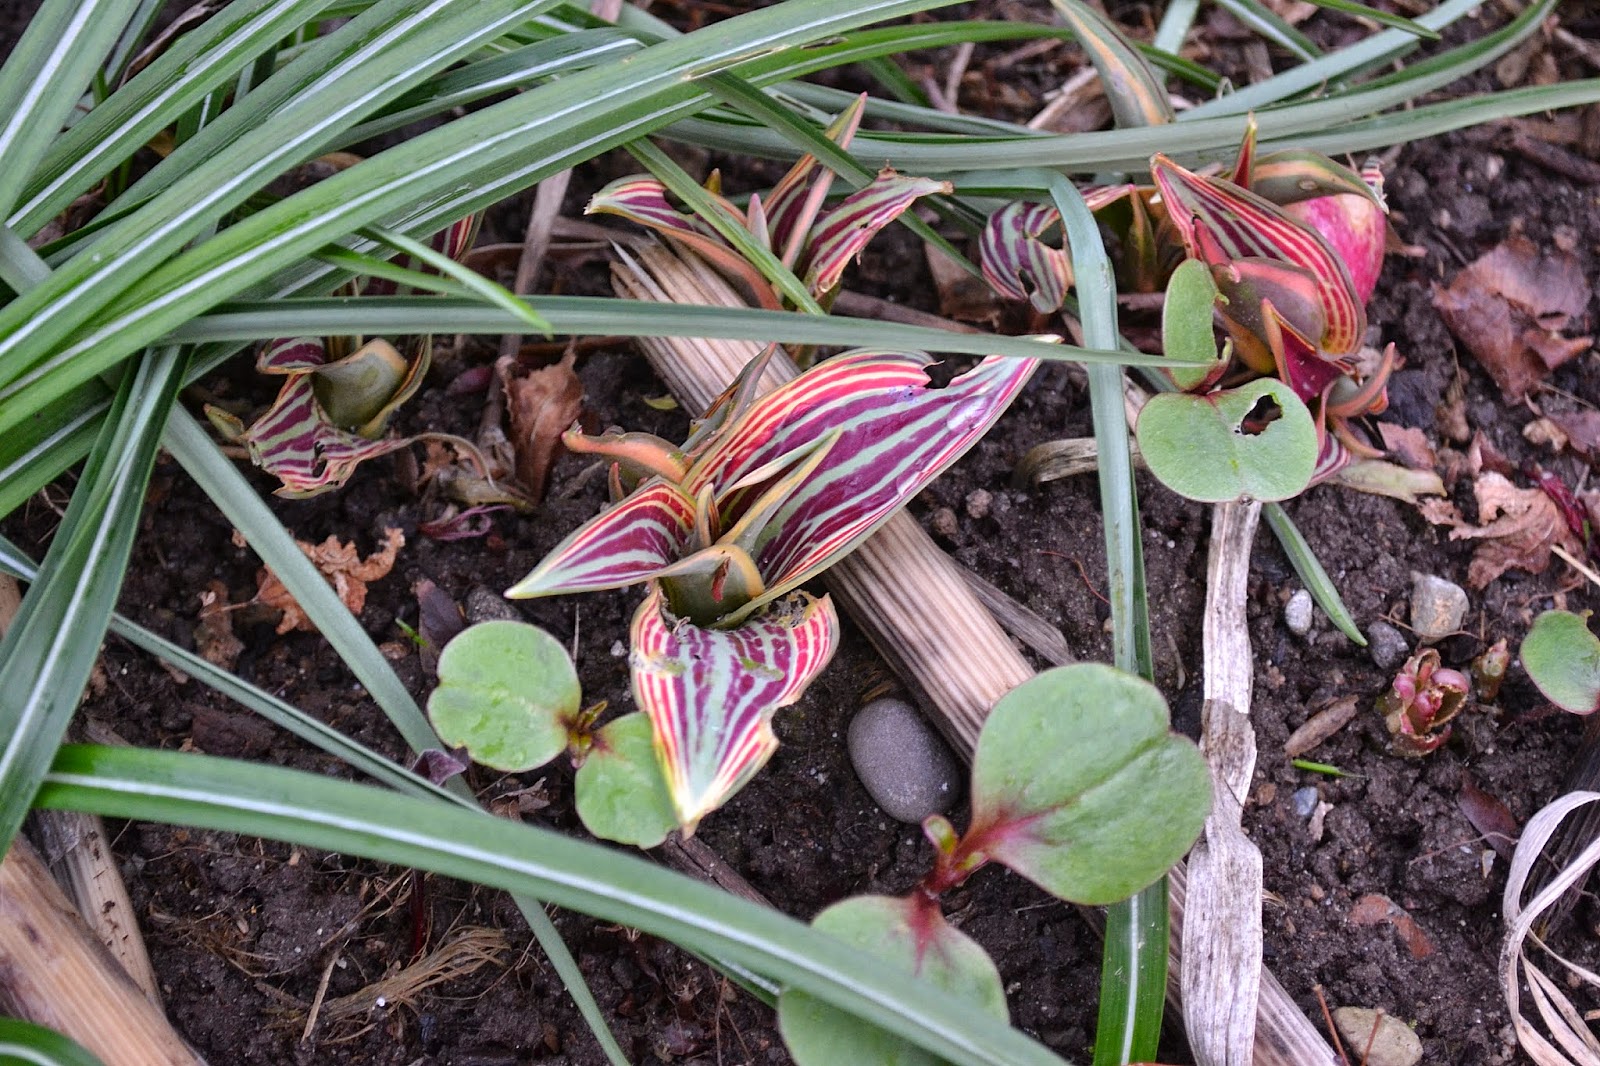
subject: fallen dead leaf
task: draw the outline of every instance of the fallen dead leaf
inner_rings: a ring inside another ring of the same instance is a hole
[[[1522,437],[1533,445],[1547,447],[1558,454],[1570,445],[1570,437],[1553,419],[1542,417],[1529,422],[1522,430]]]
[[[1555,503],[1542,490],[1518,488],[1500,473],[1489,471],[1479,476],[1474,484],[1481,526],[1466,521],[1451,502],[1437,498],[1419,503],[1419,510],[1430,523],[1449,526],[1451,540],[1475,539],[1481,541],[1468,568],[1468,582],[1479,590],[1510,568],[1519,568],[1538,575],[1550,564],[1554,544],[1578,555],[1584,550],[1572,534]]]
[[[430,675],[435,673],[439,656],[445,645],[465,628],[465,622],[460,608],[450,595],[437,587],[431,580],[424,578],[414,583],[413,590],[419,607],[418,634],[422,642],[420,651],[423,668]]]
[[[1600,412],[1592,409],[1581,409],[1576,411],[1549,415],[1548,420],[1554,423],[1567,438],[1567,446],[1592,464],[1600,460]]]
[[[1450,329],[1489,372],[1507,399],[1518,402],[1552,370],[1589,349],[1593,337],[1565,337],[1560,334],[1583,315],[1592,293],[1576,257],[1567,251],[1540,249],[1525,237],[1513,236],[1463,269],[1447,288],[1434,287],[1433,301]]]
[[[516,371],[514,360],[506,360],[497,366],[505,390],[516,479],[535,502],[543,498],[548,477],[561,448],[561,434],[578,420],[584,387],[574,371],[575,350],[569,348],[559,363],[526,373]]]
[[[397,553],[406,541],[403,534],[397,527],[384,530],[385,540],[379,550],[362,560],[354,543],[342,543],[335,534],[316,545],[297,540],[296,544],[332,584],[341,601],[354,614],[359,615],[365,605],[368,584],[387,575],[393,567]],[[280,635],[295,630],[316,632],[316,628],[277,576],[264,567],[257,575],[258,587],[256,601],[281,611],[282,617],[276,630]]]
[[[1458,805],[1468,820],[1484,837],[1486,842],[1507,861],[1511,861],[1520,833],[1520,826],[1509,810],[1499,799],[1480,788],[1469,774],[1463,773],[1457,797]]]
[[[1312,750],[1350,722],[1357,714],[1358,700],[1353,696],[1340,698],[1321,708],[1291,734],[1284,744],[1285,755],[1295,758]]]
[[[205,660],[226,670],[232,671],[244,647],[243,643],[235,636],[232,623],[232,613],[227,585],[219,580],[212,580],[201,595],[201,607],[193,633],[197,653]]]
[[[1382,894],[1368,894],[1359,899],[1349,914],[1349,921],[1355,925],[1366,926],[1384,924],[1392,925],[1413,958],[1418,959],[1434,954],[1435,949],[1429,939],[1409,913]]]
[[[1380,421],[1378,427],[1386,450],[1396,456],[1407,468],[1429,471],[1434,470],[1437,463],[1437,455],[1421,429]]]
[[[975,277],[942,250],[928,243],[925,247],[925,257],[938,295],[940,315],[960,321],[984,325],[993,328],[1000,318],[1002,310],[995,292],[983,279]]]

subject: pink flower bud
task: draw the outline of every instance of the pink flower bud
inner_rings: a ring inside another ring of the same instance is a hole
[[[1353,194],[1339,194],[1315,198],[1285,205],[1284,212],[1319,233],[1343,262],[1349,272],[1358,300],[1365,306],[1374,291],[1381,270],[1385,247],[1386,219],[1383,210],[1369,198]]]

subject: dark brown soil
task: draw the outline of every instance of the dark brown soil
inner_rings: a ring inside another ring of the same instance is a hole
[[[1300,1005],[1316,1017],[1318,985],[1330,1004],[1379,1007],[1415,1026],[1429,1063],[1475,1066],[1520,1061],[1495,976],[1504,871],[1456,802],[1465,774],[1523,820],[1560,792],[1584,725],[1547,709],[1517,666],[1494,705],[1469,707],[1444,748],[1419,761],[1394,756],[1374,701],[1391,677],[1319,615],[1307,638],[1286,629],[1281,605],[1300,582],[1267,532],[1261,532],[1250,591],[1260,757],[1245,826],[1265,855],[1267,963]],[[120,825],[116,842],[174,1021],[212,1063],[593,1064],[605,1061],[508,899],[471,886],[286,846],[162,826]],[[1536,461],[1575,486],[1589,473],[1581,461],[1525,442],[1533,405],[1560,410],[1600,403],[1600,372],[1591,353],[1558,370],[1527,406],[1508,404],[1473,358],[1457,349],[1430,302],[1431,287],[1514,231],[1547,245],[1560,231],[1592,278],[1600,251],[1600,197],[1589,187],[1500,149],[1502,126],[1408,146],[1388,168],[1394,231],[1416,254],[1391,256],[1371,310],[1375,339],[1396,342],[1405,358],[1385,419],[1421,429],[1433,445],[1454,447],[1435,411],[1454,380],[1464,384],[1466,420],[1517,466]],[[701,829],[701,838],[782,909],[804,919],[847,894],[906,891],[926,871],[932,853],[918,831],[878,812],[850,769],[842,738],[854,708],[894,678],[852,629],[822,681],[776,723],[783,745],[765,772]],[[922,522],[948,507],[957,525],[940,540],[958,560],[1060,627],[1077,657],[1109,659],[1097,490],[1090,478],[1014,490],[1010,468],[1035,443],[1090,432],[1083,378],[1057,366],[1041,372],[994,433],[912,505]],[[400,626],[419,624],[414,584],[427,578],[460,602],[476,585],[501,590],[602,503],[602,486],[572,457],[558,465],[551,500],[531,518],[499,517],[489,538],[443,544],[416,531],[432,515],[388,459],[366,465],[343,493],[273,506],[301,540],[353,539],[369,551],[386,526],[403,528],[408,542],[392,575],[374,584],[362,620],[420,699],[432,684]],[[556,920],[634,1063],[787,1063],[771,1013],[670,945],[564,912]],[[949,916],[998,960],[1016,1023],[1074,1062],[1091,1056],[1100,948],[1074,910],[991,868],[946,900]],[[1413,570],[1465,582],[1472,549],[1396,501],[1323,486],[1289,507],[1363,628],[1382,618],[1404,623]],[[219,578],[236,604],[254,595],[257,562],[174,464],[159,468],[121,605],[124,612],[180,643],[192,644],[202,590]],[[183,682],[114,638],[86,713],[140,746],[198,749],[348,777],[348,769],[265,726],[198,684]],[[1140,481],[1157,675],[1181,729],[1196,730],[1208,511]],[[399,759],[400,741],[321,639],[241,617],[239,674]],[[623,642],[636,595],[624,592],[518,605],[522,615],[575,644],[586,696],[630,708]],[[1447,665],[1463,667],[1492,640],[1520,641],[1539,610],[1600,605],[1560,562],[1540,576],[1514,570],[1472,595],[1467,630],[1440,646]],[[325,972],[328,999],[355,992],[472,927],[499,931],[505,946],[492,964],[403,1000],[301,1033]],[[685,419],[645,404],[665,391],[630,349],[586,353],[578,364],[594,421],[681,436]],[[446,394],[455,373],[492,355],[483,341],[446,355],[401,428],[473,433],[483,397]],[[920,253],[904,234],[890,233],[871,249],[851,285],[935,311]],[[521,778],[469,777],[485,801],[522,792],[522,818],[575,833],[569,770],[555,766]],[[1337,777],[1292,768],[1282,741],[1322,703],[1349,695],[1361,713],[1311,756],[1346,773]],[[1392,925],[1354,925],[1352,907],[1377,892],[1408,912],[1433,950],[1418,958]],[[57,519],[42,501],[6,522],[7,533],[39,549]],[[520,239],[527,201],[491,213],[484,241]],[[1561,946],[1584,954],[1591,915],[1581,907]],[[564,291],[601,292],[601,273],[562,271]],[[1311,787],[1324,807],[1311,819],[1297,812],[1294,793]],[[979,488],[993,495],[985,517],[971,518],[964,501]],[[587,172],[574,184],[570,212],[603,176]],[[1174,1034],[1162,1061],[1191,1061]],[[1452,497],[1471,515],[1471,489],[1464,478]],[[261,389],[244,372],[214,386]],[[1060,81],[1057,53],[1034,76]]]

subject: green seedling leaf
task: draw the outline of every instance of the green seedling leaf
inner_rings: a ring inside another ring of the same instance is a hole
[[[1317,428],[1308,409],[1290,387],[1274,379],[1260,379],[1239,388],[1200,396],[1169,392],[1152,397],[1141,412],[1135,429],[1140,449],[1152,473],[1171,490],[1200,502],[1223,502],[1247,498],[1273,502],[1295,496],[1309,484],[1318,462]]]
[[[1008,1017],[1002,982],[994,963],[978,944],[949,925],[943,918],[935,901],[919,895],[907,898],[872,896],[851,898],[825,909],[812,923],[815,928],[866,951],[887,964],[928,981],[943,990],[972,1001],[976,1009],[1005,1021]],[[945,1061],[883,1030],[801,992],[786,989],[779,998],[778,1013],[781,1032],[798,1066],[835,1066],[842,1063],[871,1063],[886,1066],[935,1066]]]
[[[1586,616],[1563,611],[1548,611],[1539,616],[1521,647],[1520,654],[1528,674],[1545,697],[1564,709],[1585,716],[1600,708],[1600,641],[1589,629]]]
[[[1193,259],[1186,259],[1176,268],[1167,286],[1162,317],[1163,352],[1170,357],[1191,360],[1210,360],[1212,365],[1176,367],[1168,372],[1174,383],[1181,391],[1197,388],[1209,382],[1221,368],[1213,325],[1214,311],[1219,294],[1214,278],[1205,264]]]
[[[591,748],[575,779],[575,798],[578,815],[591,835],[644,848],[657,847],[679,823],[654,748],[652,727],[647,715],[635,712],[612,721],[596,734]]]
[[[466,747],[475,761],[502,771],[522,771],[545,764],[567,749],[570,725],[579,710],[580,690],[574,666],[561,644],[550,634],[534,626],[514,621],[491,621],[467,629],[447,644],[438,662],[439,685],[428,700],[429,717],[441,737],[452,747]]]
[[[973,819],[962,845],[1006,865],[1062,899],[1101,905],[1124,899],[1155,880],[1181,858],[1199,834],[1211,805],[1211,782],[1204,761],[1194,743],[1169,731],[1166,703],[1154,686],[1132,675],[1101,664],[1080,664],[1046,671],[1010,692],[997,703],[979,738],[972,771]]]

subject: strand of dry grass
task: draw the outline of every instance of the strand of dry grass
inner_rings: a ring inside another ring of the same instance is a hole
[[[1255,734],[1249,718],[1253,683],[1253,662],[1245,614],[1250,554],[1260,515],[1260,502],[1218,504],[1213,511],[1203,631],[1203,675],[1202,748],[1213,775],[1213,809],[1189,858],[1186,909],[1180,977],[1186,1030],[1200,1066],[1250,1066],[1253,1056],[1262,959],[1261,901],[1263,869],[1261,853],[1242,831],[1241,820],[1256,760]]]
[[[913,519],[901,513],[826,576],[829,589],[898,674],[926,697],[925,705],[937,711],[936,725],[969,760],[979,729],[994,700],[1032,675],[1030,667],[969,589],[957,568]],[[652,339],[641,341],[641,349],[685,409],[698,414],[759,350],[753,342]],[[628,298],[730,306],[743,305],[731,287],[699,260],[652,244],[626,256],[612,270],[618,294]],[[1320,1066],[1338,1061],[1325,1041],[1271,975],[1263,971],[1254,1042],[1254,1066]],[[1181,972],[1180,938],[1184,915],[1186,880],[1182,864],[1172,874],[1174,974]],[[797,372],[786,358],[774,359],[762,381],[770,389]]]

